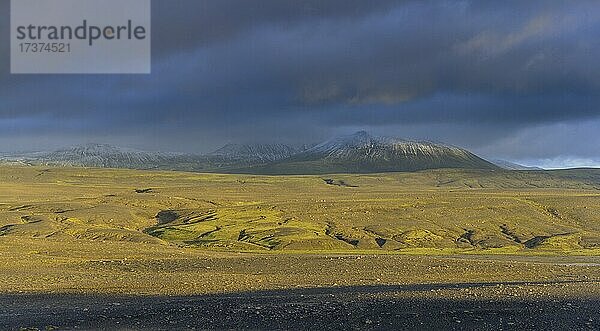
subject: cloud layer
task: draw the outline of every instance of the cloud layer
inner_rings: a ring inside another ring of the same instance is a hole
[[[281,141],[291,143],[308,142],[362,127],[383,134],[440,140],[471,148],[483,154],[516,160],[564,158],[573,159],[595,159],[600,136],[589,124],[600,120],[600,65],[596,64],[600,50],[600,5],[595,1],[402,1],[322,0],[297,1],[271,0],[175,0],[153,2],[153,75],[144,76],[19,76],[9,75],[8,45],[0,44],[0,148],[33,148],[42,141],[48,145],[95,140],[155,149],[204,151],[229,141]],[[8,0],[0,0],[0,35],[8,37]],[[557,138],[557,128],[582,128]]]

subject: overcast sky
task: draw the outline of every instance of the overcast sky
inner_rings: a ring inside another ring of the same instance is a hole
[[[552,167],[600,164],[600,1],[394,1],[368,0],[153,0],[152,45],[152,75],[9,75],[9,0],[0,1],[0,150],[37,150],[92,141],[150,150],[205,152],[228,142],[278,142],[294,144],[315,142],[336,135],[365,129],[375,134],[440,141],[464,147],[484,156]]]

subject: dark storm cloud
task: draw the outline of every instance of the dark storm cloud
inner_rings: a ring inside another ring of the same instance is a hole
[[[228,141],[266,141],[274,139],[290,142],[304,142],[319,139],[341,131],[364,127],[389,134],[419,137],[427,136],[428,126],[436,130],[432,138],[475,148],[485,154],[500,154],[510,158],[525,158],[525,150],[507,142],[512,135],[524,137],[552,135],[551,125],[579,123],[596,120],[600,114],[600,67],[597,63],[600,46],[596,37],[600,32],[600,5],[594,1],[416,1],[312,0],[308,1],[252,0],[158,0],[153,2],[153,74],[146,76],[12,76],[8,75],[7,44],[0,45],[0,127],[8,138],[10,133],[33,137],[40,132],[48,136],[100,137],[104,134],[135,140],[134,144],[166,148],[177,146],[190,150],[201,150]],[[564,150],[540,146],[536,157],[551,157],[567,153],[590,154],[574,140],[587,138],[571,136],[562,145]],[[5,15],[0,22],[0,35],[8,36]],[[6,14],[8,1],[0,0],[0,11]],[[587,140],[596,140],[598,135],[588,130]],[[160,142],[153,138],[162,133]]]
[[[218,1],[175,0],[171,1],[153,1],[153,16],[154,36],[159,42],[156,48],[158,52],[202,47],[212,43],[221,43],[253,29],[260,27],[275,27],[284,28],[316,19],[359,18],[370,13],[384,11],[399,5],[399,1],[389,0],[376,0],[372,1],[354,0],[331,0],[327,1],[317,0],[292,1],[270,0],[222,0]]]

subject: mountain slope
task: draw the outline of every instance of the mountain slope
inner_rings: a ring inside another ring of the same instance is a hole
[[[417,142],[388,137],[374,137],[363,131],[351,135],[337,137],[283,160],[264,166],[255,167],[240,171],[265,174],[309,174],[332,173],[363,173],[409,171],[416,171],[428,169],[451,168],[474,169],[499,169],[498,167],[461,148],[427,142]]]
[[[536,167],[530,167],[507,161],[498,159],[494,159],[489,161],[501,168],[507,170],[543,170],[542,168]]]

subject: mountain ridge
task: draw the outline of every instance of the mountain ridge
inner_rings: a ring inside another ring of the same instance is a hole
[[[33,164],[112,168],[152,169],[255,174],[310,174],[343,173],[407,172],[431,169],[454,168],[499,170],[501,168],[464,149],[446,144],[423,141],[416,141],[384,136],[373,136],[363,130],[353,134],[334,137],[321,143],[303,148],[298,148],[283,144],[228,144],[208,154],[183,154],[156,152],[149,152],[103,144],[87,144],[74,146],[45,153],[38,153],[22,157],[21,160]]]

